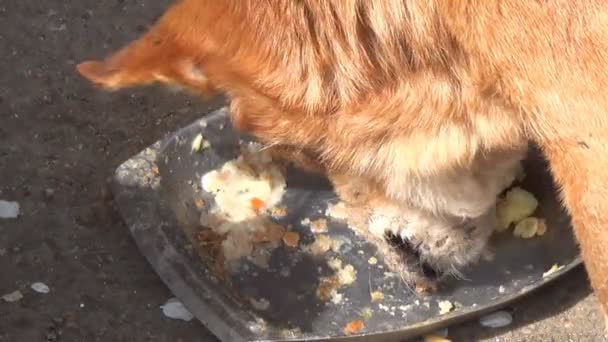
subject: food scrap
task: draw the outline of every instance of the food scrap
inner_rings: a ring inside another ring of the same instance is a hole
[[[321,278],[317,291],[317,297],[324,302],[330,299],[336,304],[342,301],[342,295],[337,292],[337,290],[345,286],[350,285],[355,282],[357,273],[353,266],[349,264],[344,266],[341,260],[336,258],[332,258],[328,261],[328,265],[335,273],[330,277]]]
[[[311,230],[314,234],[317,234],[327,232],[327,220],[324,218],[320,218],[312,221],[308,218],[306,218],[301,221],[301,224],[305,226],[309,226]]]
[[[192,142],[191,147],[191,151],[194,152],[199,152],[202,150],[211,146],[209,142],[205,139],[204,139],[203,135],[199,133],[194,139]]]
[[[356,334],[358,332],[362,330],[365,326],[363,321],[359,320],[353,320],[346,325],[344,329],[344,333],[348,335]]]
[[[280,168],[272,162],[270,155],[257,144],[249,144],[243,147],[241,155],[236,159],[228,161],[218,169],[206,173],[202,178],[202,188],[213,195],[215,202],[214,207],[208,212],[202,212],[200,220],[201,225],[209,228],[217,235],[222,237],[221,246],[224,259],[228,261],[251,255],[255,247],[254,244],[265,244],[276,248],[280,243],[285,233],[285,228],[278,224],[272,222],[264,213],[274,207],[280,202],[285,191],[286,182]],[[203,201],[195,201],[196,206],[200,208],[205,205]],[[193,141],[193,148],[196,147]]]
[[[442,315],[447,313],[453,310],[454,306],[450,301],[446,300],[438,302],[439,310],[439,314]]]
[[[338,202],[338,203],[332,205],[332,204],[328,205],[326,212],[325,211],[326,216],[339,220],[343,220],[347,218],[348,218],[348,209],[346,208],[346,204],[343,202]]]
[[[279,203],[285,191],[286,183],[284,176],[278,166],[272,164],[272,160],[269,154],[262,150],[255,144],[250,144],[243,154],[236,159],[227,162],[219,169],[208,172],[202,178],[202,186],[204,190],[214,195],[218,213],[223,216],[226,221],[239,222],[257,217],[260,211],[268,210]]]
[[[497,202],[497,215],[499,222],[498,230],[503,230],[508,229],[511,224],[516,224],[522,220],[532,215],[539,205],[538,200],[529,192],[518,187],[515,187],[505,193],[507,194]]]
[[[290,232],[286,232],[283,236],[283,241],[286,246],[294,248],[298,247],[300,236],[297,232],[289,231]]]
[[[310,245],[306,247],[306,250],[312,254],[313,255],[320,255],[325,253],[331,249],[333,241],[330,237],[324,234],[322,234],[317,236],[314,242]]]
[[[378,302],[384,300],[384,293],[383,293],[380,291],[374,291],[370,293],[370,295],[372,302]]]
[[[373,312],[371,308],[370,307],[366,307],[362,309],[360,313],[362,318],[365,320],[366,320],[370,319],[373,315]]]
[[[194,200],[195,205],[199,210],[204,208],[205,204],[205,201],[199,198],[198,198]]]
[[[376,265],[378,263],[378,259],[375,257],[373,256],[368,259],[368,263],[371,265]]]
[[[250,206],[254,211],[259,212],[265,205],[264,201],[256,197],[253,197],[250,201]]]
[[[542,236],[546,231],[546,225],[543,219],[541,219],[534,217],[527,217],[516,224],[512,234],[516,237],[520,237],[524,239],[528,239],[533,237],[537,235]]]
[[[286,207],[278,206],[280,207],[274,207],[270,209],[270,215],[276,218],[284,217],[287,216],[287,211]]]
[[[548,277],[561,270],[564,266],[559,266],[558,264],[554,264],[551,268],[542,274],[542,278],[544,278]]]
[[[335,277],[328,278],[324,278],[320,279],[320,282],[317,288],[316,294],[318,299],[322,301],[327,301],[333,297],[337,294],[337,289],[339,285]]]
[[[336,273],[339,285],[343,286],[352,284],[356,280],[356,276],[357,272],[352,265],[348,264],[342,267],[342,260],[335,258],[333,258],[328,261],[328,264]]]

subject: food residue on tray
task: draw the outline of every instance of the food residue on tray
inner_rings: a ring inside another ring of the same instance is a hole
[[[315,234],[317,234],[327,232],[327,219],[323,218],[320,218],[315,220],[311,220],[308,218],[306,218],[301,221],[302,225],[310,227],[311,232]]]
[[[303,247],[303,251],[315,256],[321,255],[331,250],[332,252],[337,253],[339,252],[341,247],[349,241],[349,240],[343,237],[339,237],[333,238],[325,234],[320,234],[315,237],[315,241],[307,246]]]
[[[279,218],[287,216],[288,212],[286,207],[282,206],[278,206],[270,209],[270,215],[276,218]]]
[[[333,241],[330,237],[324,234],[320,234],[322,235],[318,235],[313,243],[305,247],[306,251],[313,255],[319,255],[323,254],[327,252],[331,249]]]
[[[363,321],[359,320],[353,320],[346,325],[344,329],[344,333],[348,335],[356,334],[357,333],[362,330],[365,326]]]
[[[345,203],[341,201],[335,204],[329,204],[325,212],[326,216],[339,220],[343,220],[348,218],[349,211]]]
[[[336,291],[345,286],[350,285],[355,282],[357,273],[353,266],[349,264],[343,266],[342,260],[336,258],[332,258],[327,261],[329,267],[335,272],[331,277],[325,277],[321,278],[317,290],[317,297],[324,302],[330,300],[336,304],[342,301],[342,295]]]
[[[217,212],[226,222],[240,222],[258,217],[261,212],[270,209],[279,203],[285,191],[286,182],[280,168],[272,163],[272,157],[256,144],[249,144],[238,158],[227,162],[218,170],[213,170],[202,176],[202,185],[204,190],[213,194],[215,199]]]
[[[339,285],[343,286],[352,284],[356,280],[356,276],[357,272],[352,265],[348,264],[344,266],[341,260],[337,258],[331,258],[328,262],[328,264],[336,273]]]
[[[194,200],[195,205],[199,210],[203,209],[205,205],[205,201],[199,198],[198,198]]]
[[[445,314],[453,310],[454,307],[453,303],[447,300],[443,300],[438,302],[439,312],[440,316],[441,315]]]
[[[378,302],[384,300],[384,293],[380,291],[374,291],[370,293],[371,301],[374,302]]]
[[[291,231],[287,232],[283,235],[283,241],[286,246],[294,248],[298,247],[300,237],[299,233]]]
[[[369,307],[365,307],[361,310],[360,314],[363,319],[366,320],[370,319],[373,315],[373,310]]]
[[[204,211],[201,215],[201,225],[209,228],[223,238],[221,243],[224,260],[229,261],[251,255],[254,249],[254,244],[265,244],[272,247],[277,247],[284,237],[286,229],[280,225],[271,221],[265,214],[273,208],[280,202],[285,191],[286,181],[279,166],[274,164],[269,153],[261,149],[260,145],[251,143],[243,147],[240,156],[223,164],[220,168],[206,173],[201,180],[203,189],[213,195],[215,202],[214,207],[208,212]]]

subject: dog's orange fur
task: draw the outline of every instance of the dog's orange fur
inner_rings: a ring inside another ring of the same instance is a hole
[[[371,0],[181,0],[175,4],[148,33],[105,61],[84,62],[78,68],[85,77],[110,90],[158,81],[179,85],[203,94],[215,89],[223,91],[231,98],[231,110],[235,126],[251,132],[266,143],[295,147],[315,157],[329,172],[358,175],[381,185],[392,199],[411,201],[413,179],[427,185],[430,180],[471,169],[480,155],[518,152],[531,138],[543,148],[573,219],[575,231],[592,284],[606,313],[608,309],[608,218],[608,144],[608,5],[605,1],[425,0]]]

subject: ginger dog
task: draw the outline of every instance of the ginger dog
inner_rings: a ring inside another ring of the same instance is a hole
[[[531,139],[543,149],[570,214],[590,279],[606,314],[608,307],[608,217],[608,144],[608,4],[604,1],[427,0],[423,1],[301,0],[181,0],[171,7],[147,34],[105,60],[84,62],[77,67],[86,78],[108,90],[157,82],[179,85],[200,94],[221,90],[231,99],[231,116],[236,127],[250,132],[267,144],[287,146],[314,158],[329,173],[355,176],[378,185],[388,198],[436,216],[477,218],[492,208],[501,177],[480,176],[477,164],[483,156],[517,156]]]

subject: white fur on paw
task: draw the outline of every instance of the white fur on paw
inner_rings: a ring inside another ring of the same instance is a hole
[[[388,231],[390,231],[390,229],[392,218],[384,215],[374,214],[370,216],[368,227],[369,232],[376,236],[381,237]]]

